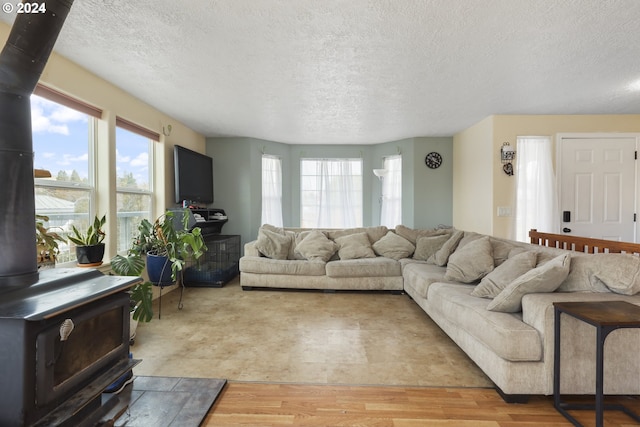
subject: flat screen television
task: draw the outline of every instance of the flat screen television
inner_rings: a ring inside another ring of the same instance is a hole
[[[189,204],[206,204],[214,202],[213,169],[213,158],[178,145],[174,145],[174,150],[175,184],[175,197],[176,203],[182,203],[186,201]]]

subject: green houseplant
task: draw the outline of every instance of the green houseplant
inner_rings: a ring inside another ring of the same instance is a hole
[[[147,280],[133,286],[130,291],[130,300],[131,304],[132,320],[136,321],[150,322],[153,316],[152,299],[152,283]],[[113,271],[118,275],[131,276],[140,276],[145,268],[145,262],[143,258],[130,252],[127,256],[117,255],[111,260],[111,266]]]
[[[126,256],[116,255],[111,261],[112,268],[117,274],[140,276],[146,266],[150,281],[132,287],[131,297],[136,306],[133,319],[145,321],[150,321],[153,315],[151,301],[151,284],[163,285],[175,282],[179,274],[184,268],[186,262],[200,258],[207,249],[199,227],[189,229],[187,225],[189,216],[185,211],[180,222],[175,216],[173,212],[169,211],[152,222],[144,218],[138,226],[138,234],[135,238]],[[150,259],[160,256],[159,271],[151,271],[150,266]]]
[[[139,234],[134,240],[130,252],[139,256],[147,255],[147,271],[153,283],[162,285],[176,281],[178,273],[182,271],[188,260],[196,260],[201,257],[206,249],[199,226],[188,229],[188,213],[182,214],[182,221],[178,220],[172,211],[168,211],[152,223],[144,218],[138,227]],[[154,257],[159,257],[158,265],[159,271],[153,271],[153,265],[150,269],[150,259]]]
[[[38,269],[43,268],[51,267],[55,266],[55,263],[59,250],[58,242],[66,243],[66,239],[65,239],[57,233],[46,227],[45,224],[50,219],[46,216],[36,214],[35,229],[36,227],[36,237],[37,259]]]
[[[106,235],[103,229],[106,222],[106,214],[100,218],[96,215],[92,223],[83,234],[75,226],[71,226],[73,234],[68,236],[69,240],[76,245],[76,257],[79,265],[92,266],[101,264],[104,256],[105,246],[103,242]]]

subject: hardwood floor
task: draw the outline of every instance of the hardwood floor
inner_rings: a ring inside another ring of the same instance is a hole
[[[202,425],[210,427],[257,426],[365,426],[385,427],[450,426],[461,427],[569,426],[572,425],[554,409],[552,397],[532,397],[528,404],[507,404],[491,388],[450,388],[306,385],[229,382]],[[639,425],[619,411],[605,411],[605,426],[610,427],[624,427]],[[572,411],[573,415],[586,427],[596,425],[593,411]],[[615,403],[622,403],[636,412],[640,412],[640,398],[636,396],[615,398]]]

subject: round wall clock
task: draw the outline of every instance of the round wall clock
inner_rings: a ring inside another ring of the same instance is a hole
[[[425,163],[429,168],[434,169],[435,169],[441,166],[442,162],[442,157],[439,153],[435,152],[431,152],[426,155],[425,159]]]

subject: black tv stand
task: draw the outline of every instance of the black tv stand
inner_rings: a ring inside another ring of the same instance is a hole
[[[187,227],[190,229],[196,227],[200,228],[204,236],[221,234],[223,225],[228,221],[225,211],[222,209],[208,208],[188,208],[189,216]],[[186,208],[169,209],[174,213],[175,226],[181,224],[183,218],[182,215]]]

